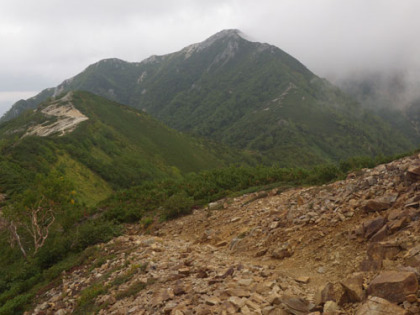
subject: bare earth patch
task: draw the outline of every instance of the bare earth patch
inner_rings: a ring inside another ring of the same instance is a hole
[[[47,116],[56,117],[58,119],[52,122],[48,121],[42,124],[30,127],[24,135],[23,137],[34,135],[43,137],[48,136],[52,134],[59,133],[60,137],[67,133],[74,131],[78,124],[89,119],[75,108],[71,101],[72,96],[72,92],[69,92],[63,97],[57,100],[50,105],[40,111]]]

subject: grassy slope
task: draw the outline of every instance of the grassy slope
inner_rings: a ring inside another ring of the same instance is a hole
[[[198,140],[171,129],[150,117],[149,115],[86,92],[75,92],[72,103],[90,119],[81,123],[72,133],[61,136],[38,137],[34,136],[20,138],[28,126],[35,123],[43,123],[47,118],[39,113],[28,113],[0,126],[0,148],[2,152],[0,162],[4,166],[0,170],[0,185],[2,190],[24,189],[26,184],[32,180],[36,173],[48,173],[53,165],[67,175],[81,188],[84,201],[91,198],[90,203],[98,200],[109,194],[111,188],[116,189],[140,184],[147,180],[179,176],[184,173],[220,167],[242,159],[243,155],[219,146]]]

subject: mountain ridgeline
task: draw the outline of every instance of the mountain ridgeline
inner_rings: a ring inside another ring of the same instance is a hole
[[[141,184],[146,181],[171,177],[176,178],[186,173],[225,166],[239,161],[242,155],[224,147],[190,137],[167,127],[147,114],[87,92],[76,91],[63,94],[55,100],[41,103],[36,111],[28,111],[16,118],[0,125],[0,184],[3,192],[15,192],[25,190],[27,184],[32,182],[37,173],[48,173],[54,169],[71,180],[82,194],[82,198],[87,202],[94,203],[105,198],[113,190]]]
[[[406,151],[413,148],[417,139],[408,139],[390,124],[366,111],[355,101],[327,81],[316,76],[297,60],[275,46],[249,41],[243,38],[239,30],[224,30],[200,43],[191,45],[177,52],[162,56],[153,56],[139,63],[130,63],[116,59],[108,59],[89,66],[86,70],[56,87],[45,90],[33,98],[16,103],[1,121],[6,121],[19,115],[24,109],[36,107],[40,102],[70,90],[85,90],[104,97],[149,113],[172,128],[217,141],[236,148],[261,152],[268,161],[278,163],[283,166],[309,165],[340,160],[357,155],[386,155]]]

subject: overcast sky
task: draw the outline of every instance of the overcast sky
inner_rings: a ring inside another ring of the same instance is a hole
[[[0,115],[17,100],[31,96],[45,88],[55,86],[80,72],[89,65],[101,59],[114,57],[129,61],[140,61],[154,54],[160,55],[176,51],[192,43],[199,42],[219,31],[228,28],[237,28],[254,40],[276,45],[298,59],[318,75],[332,79],[349,75],[364,70],[374,71],[378,69],[410,69],[410,75],[420,77],[420,0],[210,0],[71,0],[0,0]]]

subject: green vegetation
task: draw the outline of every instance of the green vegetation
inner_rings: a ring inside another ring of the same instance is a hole
[[[259,190],[328,183],[345,177],[348,172],[391,160],[381,156],[407,150],[413,144],[378,118],[363,110],[354,102],[324,80],[319,79],[296,60],[275,47],[246,41],[236,36],[218,38],[205,48],[188,56],[183,51],[138,64],[132,64],[117,60],[106,60],[92,66],[62,86],[64,90],[87,90],[149,112],[179,130],[224,142],[227,146],[196,138],[171,129],[145,113],[86,92],[74,91],[71,104],[90,119],[81,122],[73,132],[63,135],[54,134],[47,137],[24,136],[28,128],[58,119],[42,114],[41,110],[24,112],[15,119],[0,123],[0,193],[7,196],[0,209],[0,314],[22,314],[35,297],[60,281],[61,273],[84,264],[98,267],[105,261],[95,245],[107,241],[121,233],[125,223],[139,223],[146,229],[160,220],[167,220],[188,214],[194,209],[225,197]],[[82,292],[76,313],[85,314],[98,310],[92,301],[110,288],[101,285],[106,280],[102,278]],[[50,106],[53,90],[46,90],[28,103],[20,102],[20,108],[26,108],[45,100],[40,109]],[[140,265],[112,281],[110,286],[115,287],[130,280],[147,265]],[[118,298],[128,297],[136,294],[147,285],[136,281],[130,287],[120,292]],[[367,156],[360,158],[347,158],[354,155]]]
[[[47,137],[31,136],[22,137],[29,127],[44,122],[50,118],[37,112],[33,113],[28,112],[23,115],[0,126],[0,192],[11,194],[22,192],[35,180],[36,174],[46,174],[54,168],[79,188],[78,200],[91,206],[110,195],[113,190],[139,185],[146,181],[170,177],[177,178],[186,173],[225,166],[231,163],[252,160],[250,156],[207,141],[198,140],[175,131],[158,122],[146,114],[86,92],[74,92],[71,103],[90,119],[82,123],[72,132],[63,136],[53,135]],[[41,109],[51,103],[47,102],[41,105]]]
[[[290,187],[298,185],[321,184],[342,178],[350,171],[365,167],[369,167],[392,160],[392,158],[376,158],[363,157],[350,159],[337,165],[329,165],[319,166],[311,169],[270,167],[232,167],[198,173],[191,173],[182,178],[152,181],[132,188],[119,191],[95,207],[88,208],[74,199],[74,188],[54,171],[47,175],[38,177],[33,195],[26,192],[16,196],[7,203],[11,205],[33,198],[44,196],[49,200],[54,196],[55,203],[60,214],[49,228],[49,234],[44,245],[36,253],[29,247],[26,261],[18,247],[10,247],[8,230],[2,228],[0,238],[0,314],[21,314],[37,294],[60,279],[61,273],[82,264],[92,264],[98,267],[104,262],[94,244],[108,241],[121,232],[120,222],[142,222],[146,225],[152,223],[150,218],[159,217],[163,220],[173,218],[190,213],[193,208],[227,196],[274,187]],[[82,312],[90,312],[94,306],[86,302],[103,293],[103,288],[94,285],[83,292],[78,309]],[[132,278],[134,274],[143,271],[147,264],[133,266],[125,275],[115,279],[111,285],[117,286]],[[134,295],[146,285],[135,282],[131,287],[120,293],[119,298]]]
[[[190,174],[179,180],[169,179],[152,182],[115,193],[109,198],[99,204],[99,208],[104,210],[103,216],[108,220],[115,220],[119,222],[125,222],[150,221],[150,215],[159,216],[162,221],[191,213],[192,209],[205,205],[210,202],[235,194],[277,187],[286,187],[322,184],[344,178],[349,171],[373,166],[390,161],[394,158],[379,157],[375,159],[368,157],[355,157],[342,162],[338,165],[331,164],[318,166],[311,168],[282,168],[277,166],[241,167],[233,167]]]
[[[407,120],[390,124],[372,113],[361,108],[359,104],[325,80],[319,78],[294,58],[276,47],[265,44],[247,41],[231,31],[222,36],[217,36],[204,43],[202,49],[188,53],[184,50],[163,56],[158,56],[140,63],[130,63],[115,59],[104,60],[92,65],[69,81],[64,82],[58,89],[65,91],[74,90],[85,90],[147,112],[172,128],[217,141],[236,148],[261,153],[261,162],[268,164],[277,163],[283,167],[308,166],[334,162],[360,155],[376,156],[381,154],[391,155],[414,149],[420,142],[420,137],[409,128],[400,128],[407,124]],[[42,92],[36,99],[32,99],[25,105],[20,102],[15,109],[33,107],[54,94],[54,88]],[[181,172],[189,170],[178,166],[190,165],[181,161],[170,161],[170,165],[177,167]],[[144,167],[142,177],[148,178],[159,175]],[[124,172],[108,172],[109,176],[132,175]],[[134,160],[118,160],[119,164],[129,162],[134,166]],[[104,167],[98,167],[97,172],[103,176]],[[97,158],[104,155],[94,150]],[[138,184],[138,175],[131,180]],[[192,151],[187,151],[182,156],[188,156]],[[107,109],[102,115],[111,115]],[[11,109],[10,115],[14,115],[16,111]],[[178,160],[181,155],[172,155]],[[400,116],[390,114],[396,119]],[[112,115],[117,121],[119,116]],[[178,152],[184,152],[180,146]]]

